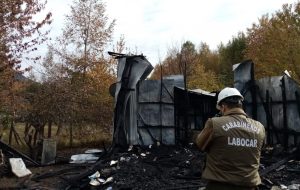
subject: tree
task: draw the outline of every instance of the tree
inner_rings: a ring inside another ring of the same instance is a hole
[[[153,73],[151,75],[151,79],[155,79],[158,80],[162,77],[160,76],[176,75],[183,74],[183,72],[180,68],[184,67],[182,66],[180,66],[180,60],[178,56],[180,53],[180,51],[178,47],[171,47],[173,48],[169,48],[167,54],[166,58],[163,60],[161,64],[157,64],[154,69]]]
[[[22,106],[24,102],[22,98],[23,82],[20,78],[22,72],[20,70],[22,58],[29,60],[36,61],[39,57],[34,57],[26,56],[26,54],[37,50],[37,45],[43,43],[47,38],[48,31],[42,32],[42,28],[47,24],[51,24],[51,13],[48,13],[45,18],[39,21],[34,21],[32,17],[44,9],[46,2],[41,2],[37,0],[7,0],[0,2],[0,68],[1,92],[0,99],[2,104],[1,111],[9,117],[10,117],[11,127],[9,138],[9,142],[11,144],[13,132],[16,138],[17,136],[14,129],[14,124],[16,116],[20,114]]]
[[[270,17],[267,14],[261,17],[258,24],[254,24],[247,32],[248,35],[247,42],[246,56],[254,61],[256,67],[255,72],[258,78],[267,76],[282,75],[283,71],[287,70],[291,72],[293,78],[300,82],[300,9],[300,2],[293,4],[286,4],[282,6],[282,10],[279,10]]]
[[[235,64],[242,62],[245,58],[246,41],[246,37],[244,33],[240,32],[239,32],[237,36],[233,36],[231,40],[225,46],[221,44],[218,49],[219,53],[219,68],[223,68],[218,71],[219,75],[219,81],[223,83],[224,86],[232,86],[233,84],[233,77],[232,66]]]
[[[59,44],[62,48],[60,52],[64,52],[64,55],[61,54],[70,68],[74,71],[85,72],[99,62],[100,59],[104,59],[104,50],[112,38],[113,29],[115,25],[115,20],[108,24],[108,18],[105,14],[105,4],[100,0],[74,0],[71,9],[71,14],[66,16],[66,21],[62,36],[59,40]]]
[[[207,70],[204,64],[210,65],[216,64],[213,62],[217,60],[217,54],[215,54],[210,51],[208,46],[204,43],[199,47],[203,49],[201,49],[197,52],[193,43],[189,41],[182,44],[181,49],[174,48],[170,49],[166,58],[161,65],[155,66],[154,72],[151,77],[153,79],[160,79],[161,71],[163,76],[180,74],[182,75],[186,75],[185,79],[186,79],[187,88],[200,88],[206,90],[217,90],[219,86],[217,82],[217,75],[213,71]]]
[[[207,70],[212,72],[216,74],[219,74],[221,67],[220,69],[219,62],[219,56],[218,52],[214,51],[211,50],[208,44],[201,42],[199,47],[198,54],[199,58],[198,58],[201,63],[205,68]]]
[[[188,82],[188,87],[194,89],[194,88],[198,88],[209,91],[215,91],[219,89],[222,86],[220,82],[219,84],[218,77],[217,73],[219,68],[218,65],[218,56],[217,52],[214,52],[210,50],[209,46],[205,43],[201,42],[198,51],[198,53],[195,58],[194,63],[190,69],[190,74]]]
[[[220,83],[219,83],[217,75],[213,72],[209,70],[206,70],[203,64],[199,63],[194,68],[193,73],[190,77],[189,75],[188,86],[191,89],[197,89],[199,88],[208,91],[216,91],[222,88],[222,84]]]
[[[182,45],[180,49],[176,47],[173,47],[168,50],[167,56],[161,65],[161,66],[157,65],[154,69],[154,71],[151,77],[153,79],[159,79],[161,74],[161,67],[163,76],[174,75],[185,75],[188,77],[191,72],[192,68],[193,63],[194,64],[196,57],[197,53],[195,47],[195,46],[192,42],[188,41],[187,41],[182,44]]]
[[[44,9],[46,2],[42,2],[37,0],[6,0],[0,2],[0,41],[1,45],[0,52],[1,58],[0,56],[2,66],[8,66],[18,68],[20,67],[21,59],[24,54],[37,50],[36,45],[43,43],[47,39],[47,35],[49,31],[42,32],[41,30],[44,25],[51,23],[51,13],[48,13],[45,18],[40,21],[34,21],[33,16],[40,12]],[[33,60],[38,59],[38,57],[34,57]]]
[[[115,25],[115,19],[110,22],[105,13],[105,4],[100,0],[74,0],[71,9],[71,13],[66,16],[66,20],[62,36],[57,39],[56,43],[51,45],[50,49],[53,50],[53,57],[49,56],[49,60],[45,64],[46,72],[49,76],[45,77],[44,82],[50,84],[56,84],[62,81],[63,87],[56,90],[59,92],[63,89],[68,95],[68,100],[65,102],[58,101],[58,103],[67,105],[68,110],[63,109],[68,116],[64,122],[69,125],[71,134],[74,126],[83,126],[90,125],[110,128],[112,122],[113,102],[113,98],[109,96],[109,87],[115,80],[115,74],[116,68],[115,61],[110,57],[106,57],[104,52],[112,40],[113,29]],[[124,47],[124,39],[122,37],[114,49],[118,51],[122,51]],[[60,99],[63,100],[66,95],[63,93],[59,93]],[[70,136],[70,144],[72,144],[72,133]],[[54,91],[52,94],[56,94]]]

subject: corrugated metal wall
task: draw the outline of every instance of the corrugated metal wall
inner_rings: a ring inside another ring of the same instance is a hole
[[[293,146],[297,146],[300,142],[300,101],[299,97],[300,89],[299,85],[293,79],[286,75],[263,78],[258,80],[254,81],[254,74],[253,76],[254,65],[250,59],[238,65],[234,71],[235,87],[241,91],[245,98],[244,102],[245,110],[249,116],[260,121],[265,126],[267,133],[267,143],[271,145],[276,144],[282,144],[286,148]]]
[[[149,80],[141,81],[138,86],[137,105],[137,120],[138,120],[137,124],[139,139],[139,144],[144,145],[153,144],[158,142],[169,145],[175,145],[175,131],[174,108],[174,91],[173,93],[174,86],[184,86],[183,79],[164,79],[162,80]]]

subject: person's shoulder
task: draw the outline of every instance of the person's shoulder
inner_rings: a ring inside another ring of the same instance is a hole
[[[254,119],[252,119],[254,122],[260,125],[261,125],[263,124],[259,121]]]
[[[256,125],[261,127],[264,128],[264,126],[260,121],[250,118]]]
[[[213,121],[214,121],[222,119],[224,116],[215,116],[213,117],[207,119]]]
[[[228,121],[229,117],[227,116],[222,116],[218,117],[215,117],[211,118],[211,122],[216,123],[221,123],[225,121]]]

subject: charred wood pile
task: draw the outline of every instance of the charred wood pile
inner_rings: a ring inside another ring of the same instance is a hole
[[[165,146],[141,148],[140,146],[136,146],[124,152],[123,151],[117,152],[110,156],[110,159],[103,159],[107,161],[96,164],[91,173],[85,173],[90,177],[79,175],[79,176],[84,178],[78,178],[78,176],[73,176],[65,178],[73,189],[75,187],[83,188],[87,186],[97,185],[97,189],[106,189],[111,187],[113,189],[197,189],[205,184],[200,179],[203,163],[201,159],[203,157],[199,151],[193,149],[176,146]],[[101,175],[93,181],[92,174],[98,173]]]

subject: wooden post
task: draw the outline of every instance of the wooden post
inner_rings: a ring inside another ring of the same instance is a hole
[[[284,148],[287,149],[288,147],[288,136],[289,138],[288,130],[287,113],[287,104],[286,91],[285,82],[285,78],[284,78],[285,76],[284,75],[281,81],[282,83],[282,96],[283,112],[283,123],[284,127],[283,125],[284,133],[284,140],[283,138]]]
[[[69,138],[70,147],[74,146],[73,145],[73,125],[74,124],[70,123],[70,140]]]
[[[256,120],[257,120],[257,87],[255,82],[254,73],[254,65],[252,61],[251,63],[251,85],[250,89],[252,100],[252,118]],[[263,101],[262,99],[261,101]]]
[[[271,129],[270,114],[267,113],[270,113],[270,108],[269,110],[270,105],[269,96],[269,90],[266,90],[266,115],[267,119],[266,117],[267,123],[267,143],[269,144],[273,144],[273,142],[271,142]]]
[[[48,138],[51,138],[52,134],[52,121],[50,121],[52,120],[48,121]]]

